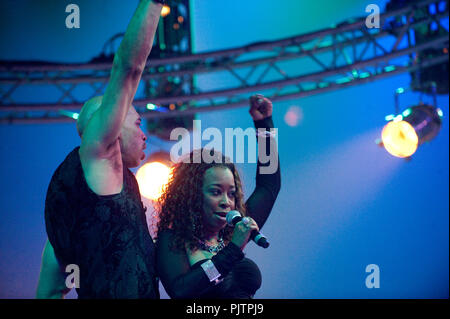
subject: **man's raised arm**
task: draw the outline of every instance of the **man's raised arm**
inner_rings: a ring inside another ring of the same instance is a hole
[[[101,103],[100,107],[93,115],[83,133],[82,146],[90,148],[93,147],[97,152],[107,148],[117,140],[123,123],[133,99],[140,81],[146,62],[151,50],[155,34],[158,24],[162,7],[161,1],[153,0],[141,0],[128,26],[122,41],[114,58],[110,79]]]

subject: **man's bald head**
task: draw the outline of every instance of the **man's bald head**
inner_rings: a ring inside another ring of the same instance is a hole
[[[103,96],[97,96],[88,100],[83,106],[80,112],[79,116],[77,120],[77,130],[80,137],[82,136],[85,129],[89,121],[94,113],[98,110],[101,105]]]

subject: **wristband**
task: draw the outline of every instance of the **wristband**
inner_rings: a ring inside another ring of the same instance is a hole
[[[274,126],[272,116],[269,116],[260,120],[253,121],[255,126],[255,128],[263,128],[267,130],[271,129],[269,128],[274,128]]]
[[[210,282],[214,282],[216,285],[222,281],[218,279],[221,275],[217,269],[214,264],[211,260],[207,260],[207,261],[201,264],[201,266],[208,278]]]

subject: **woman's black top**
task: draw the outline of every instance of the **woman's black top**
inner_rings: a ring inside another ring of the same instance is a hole
[[[185,252],[173,250],[169,248],[174,236],[169,229],[158,232],[156,259],[157,259],[157,270],[166,291],[171,298],[239,299],[252,298],[261,285],[261,272],[254,262],[244,256],[240,248],[231,242],[211,259],[221,275],[222,280],[219,284],[211,283],[200,265],[207,260],[202,260],[191,266]],[[270,163],[262,164],[258,156],[256,183],[255,190],[246,202],[247,214],[253,218],[261,229],[265,223],[272,209],[280,189],[281,183],[278,153],[274,156],[278,162],[278,166],[273,174],[261,174],[260,167],[269,166]],[[266,131],[273,127],[272,117],[268,117],[262,120],[254,122],[256,129],[262,128]],[[266,155],[269,151],[271,137],[268,135],[264,137],[266,144]],[[277,146],[271,150],[277,152]],[[272,137],[272,142],[276,141]]]

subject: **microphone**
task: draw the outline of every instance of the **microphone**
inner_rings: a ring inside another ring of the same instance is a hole
[[[250,237],[258,246],[265,248],[269,247],[270,243],[268,242],[266,237],[258,231],[256,230],[252,230]],[[240,212],[235,210],[231,210],[231,211],[227,213],[226,220],[228,224],[228,225],[233,226],[237,223],[243,219],[243,218]]]

